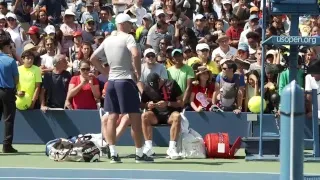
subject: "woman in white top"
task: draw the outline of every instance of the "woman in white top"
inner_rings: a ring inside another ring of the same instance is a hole
[[[9,27],[5,30],[10,34],[12,41],[14,42],[16,49],[18,57],[19,56],[21,56],[23,49],[23,43],[26,39],[27,40],[25,31],[23,29],[20,24],[17,20],[17,19],[16,15],[10,12],[6,15],[8,26]]]

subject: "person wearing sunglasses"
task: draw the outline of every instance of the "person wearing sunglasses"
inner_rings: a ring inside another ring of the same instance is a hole
[[[19,75],[17,66],[16,61],[11,57],[7,55],[11,53],[12,46],[10,38],[6,34],[4,30],[0,30],[0,100],[2,104],[0,108],[0,114],[3,114],[2,119],[4,123],[4,134],[5,134],[3,142],[3,146],[2,153],[17,153],[18,151],[12,147],[14,124],[16,108],[15,100],[16,100],[15,93],[16,95],[16,87],[18,83],[19,79]]]
[[[234,73],[237,71],[237,66],[233,60],[229,59],[223,59],[220,61],[221,69],[222,67],[222,72],[217,75],[216,80],[215,86],[215,90],[212,96],[212,105],[216,105],[224,111],[232,111],[236,114],[239,114],[242,110],[243,99],[243,95],[245,90],[245,84],[244,77],[239,75],[239,74]]]
[[[150,48],[149,48],[144,51],[144,63],[142,64],[141,71],[141,76],[140,81],[138,86],[140,90],[141,88],[139,87],[143,87],[143,83],[146,83],[147,76],[151,73],[157,73],[160,77],[164,79],[168,79],[167,71],[165,67],[161,64],[157,63],[156,56],[156,54],[154,50]],[[140,91],[142,92],[141,89]]]
[[[98,81],[90,71],[90,63],[87,61],[80,61],[79,67],[80,71],[80,75],[72,77],[69,84],[68,93],[65,105],[67,109],[97,109],[97,106],[96,99],[100,99],[100,95],[99,83]],[[69,102],[71,101],[72,103]]]

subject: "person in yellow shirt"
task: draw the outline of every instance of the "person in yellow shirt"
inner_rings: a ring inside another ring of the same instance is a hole
[[[27,95],[32,98],[32,102],[29,108],[27,109],[33,109],[38,98],[40,91],[40,85],[42,81],[41,72],[40,68],[34,65],[33,64],[34,58],[35,56],[32,51],[28,50],[22,53],[21,58],[24,64],[18,67],[19,77],[19,82],[17,88],[17,95],[20,97]]]
[[[196,63],[200,62],[201,64],[206,66],[209,71],[211,71],[212,74],[216,75],[220,73],[218,66],[215,61],[209,59],[210,55],[209,57],[210,48],[208,44],[204,43],[199,43],[196,47],[196,49],[198,57],[193,57],[189,59],[188,59],[187,63],[190,67],[191,66]]]

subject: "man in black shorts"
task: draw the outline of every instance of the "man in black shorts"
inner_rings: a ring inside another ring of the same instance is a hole
[[[171,124],[169,148],[167,151],[167,155],[172,159],[176,159],[180,158],[180,157],[177,151],[176,142],[178,138],[181,128],[181,118],[180,113],[182,110],[183,104],[182,100],[183,94],[179,86],[175,81],[171,80],[167,80],[161,79],[159,75],[155,73],[150,73],[147,77],[147,82],[144,90],[142,94],[141,100],[146,110],[142,115],[142,126],[145,142],[144,154],[150,156],[153,154],[152,147],[152,125],[157,124]]]

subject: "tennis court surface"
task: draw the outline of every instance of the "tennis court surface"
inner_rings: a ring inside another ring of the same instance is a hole
[[[94,163],[74,162],[54,162],[46,157],[44,153],[45,145],[16,145],[15,147],[21,152],[15,155],[9,154],[0,154],[0,179],[17,180],[27,179],[44,180],[85,180],[89,179],[96,180],[185,180],[215,179],[232,180],[252,180],[256,179],[263,180],[272,180],[279,179],[280,162],[246,162],[243,158],[243,150],[236,154],[240,157],[232,160],[216,159],[187,159],[174,161],[169,159],[165,159],[165,153],[166,148],[155,148],[157,155],[155,163],[149,164],[136,164],[130,154],[134,154],[135,149],[132,147],[117,147],[123,162],[122,164],[110,164],[107,158],[101,158],[101,162]],[[320,180],[320,163],[304,163],[305,180]]]

